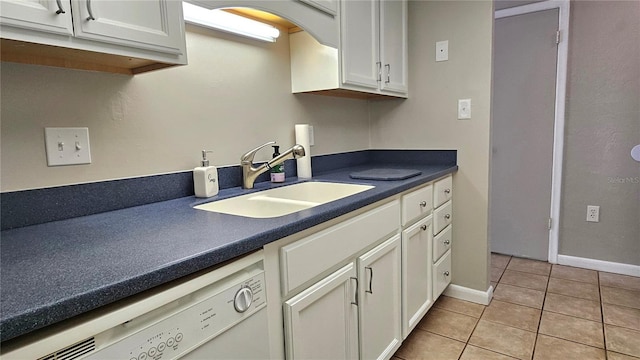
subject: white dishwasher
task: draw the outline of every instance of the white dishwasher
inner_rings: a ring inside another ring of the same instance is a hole
[[[116,309],[54,332],[50,335],[21,345],[14,349],[3,349],[2,359],[64,359],[135,360],[206,359],[268,359],[270,353],[266,302],[266,293],[262,250],[229,264]]]

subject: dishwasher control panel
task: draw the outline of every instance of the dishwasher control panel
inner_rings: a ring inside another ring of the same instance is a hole
[[[141,316],[102,333],[96,336],[97,349],[84,359],[156,360],[177,358],[216,337],[266,306],[266,301],[264,271],[257,274],[250,274],[251,277],[235,282],[231,285],[202,290],[196,293],[187,295]],[[238,293],[246,300],[250,293],[250,301],[246,302],[246,311],[237,311]]]

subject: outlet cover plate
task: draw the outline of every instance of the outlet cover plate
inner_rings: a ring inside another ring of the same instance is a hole
[[[446,41],[440,41],[436,42],[436,62],[445,61],[449,60],[448,59],[448,40],[444,40]]]
[[[458,119],[471,119],[471,99],[459,99],[458,102]]]
[[[588,205],[587,208],[587,214],[586,221],[589,222],[599,222],[599,206]]]
[[[88,128],[45,128],[45,143],[48,166],[56,166],[82,164],[87,164],[91,163],[90,147],[89,140]]]

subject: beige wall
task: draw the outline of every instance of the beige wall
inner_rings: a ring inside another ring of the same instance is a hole
[[[640,164],[631,158],[630,153],[633,146],[640,144],[640,1],[572,1],[571,6],[567,94],[565,149],[559,254],[630,264],[640,265]],[[600,205],[600,223],[589,223],[585,222],[587,205]]]
[[[488,218],[491,65],[493,14],[492,1],[409,1],[409,46],[410,98],[406,100],[371,102],[372,142],[372,148],[457,149],[460,169],[454,179],[454,204],[453,283],[483,291],[489,287],[487,230]],[[457,99],[472,98],[472,120],[457,120]],[[449,61],[435,63],[435,41],[449,40]]]
[[[366,101],[309,95],[291,95],[290,84],[289,46],[286,35],[275,44],[258,42],[188,26],[187,39],[189,65],[133,76],[128,76],[8,63],[1,63],[1,192],[187,170],[199,165],[201,149],[213,149],[212,163],[218,165],[238,164],[241,154],[267,141],[276,140],[285,148],[294,143],[294,123],[309,123],[314,125],[316,145],[311,150],[316,155],[369,148],[369,131],[368,106]],[[44,145],[44,127],[61,127],[66,126],[89,127],[92,164],[61,167],[47,167]],[[256,160],[266,160],[273,153],[268,149],[259,153]]]

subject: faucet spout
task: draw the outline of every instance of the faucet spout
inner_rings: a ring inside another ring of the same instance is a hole
[[[253,166],[253,159],[257,151],[266,146],[274,144],[276,142],[269,142],[247,153],[241,157],[241,165],[243,173],[243,189],[252,189],[254,186],[254,182],[259,175],[269,170],[273,167],[282,163],[288,159],[296,159],[305,156],[305,150],[303,146],[298,144],[280,154],[280,155],[257,167]]]

